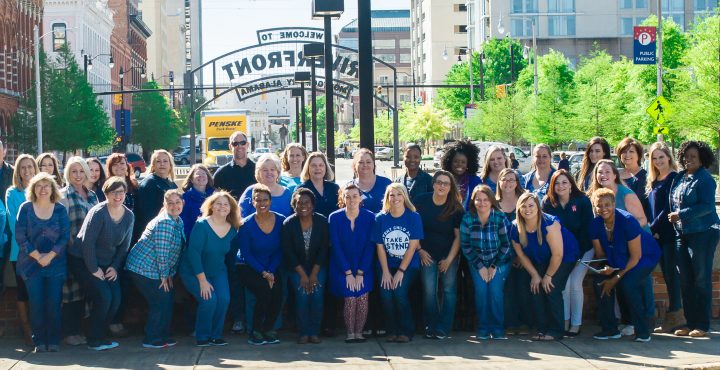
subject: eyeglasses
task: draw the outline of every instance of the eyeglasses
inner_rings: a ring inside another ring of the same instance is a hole
[[[451,182],[447,181],[436,181],[433,183],[439,186],[446,187],[451,185]]]
[[[109,195],[113,197],[117,197],[122,196],[126,194],[126,191],[124,190],[117,190],[109,193]]]
[[[243,141],[235,141],[230,144],[234,147],[241,146],[245,146],[248,142],[245,140],[241,140]]]

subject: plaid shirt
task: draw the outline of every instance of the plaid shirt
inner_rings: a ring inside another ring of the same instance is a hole
[[[132,248],[127,258],[126,269],[150,279],[157,280],[175,275],[180,257],[185,243],[184,225],[182,219],[178,217],[177,221],[168,216],[167,212],[162,212],[149,223],[136,245]]]
[[[460,227],[460,242],[463,253],[470,263],[478,269],[484,267],[488,268],[492,265],[498,266],[509,262],[512,255],[512,247],[509,236],[509,231],[511,228],[511,224],[503,212],[492,209],[489,217],[487,223],[483,226],[477,216],[467,212],[463,215]]]
[[[98,204],[98,198],[94,192],[84,188],[87,193],[87,200],[80,196],[73,186],[65,186],[61,191],[62,198],[59,202],[67,208],[70,222],[70,238],[68,244],[68,249],[72,246],[88,212],[94,205]],[[67,303],[77,301],[84,299],[79,283],[72,273],[68,273],[67,278],[63,287],[63,303]]]

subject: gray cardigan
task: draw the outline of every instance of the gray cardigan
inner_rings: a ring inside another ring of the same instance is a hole
[[[75,242],[70,253],[75,256],[83,259],[90,273],[96,272],[100,266],[107,267],[113,267],[117,272],[121,269],[130,246],[134,221],[134,214],[125,205],[125,213],[120,221],[116,223],[109,214],[107,200],[96,205],[90,209],[77,236],[79,243]]]

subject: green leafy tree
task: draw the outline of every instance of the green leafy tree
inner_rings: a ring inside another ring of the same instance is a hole
[[[429,104],[422,105],[404,104],[404,105],[399,117],[399,124],[400,138],[404,141],[422,141],[428,149],[431,140],[441,140],[452,129],[446,118],[446,113],[442,110],[436,108]]]
[[[28,91],[28,95],[21,100],[18,111],[14,114],[11,121],[12,125],[12,129],[8,136],[8,142],[4,145],[10,144],[14,146],[18,153],[26,153],[31,154],[37,152],[37,127],[34,88]]]
[[[523,47],[518,40],[504,38],[502,39],[492,39],[485,43],[483,47],[484,58],[482,64],[484,86],[486,99],[494,95],[495,85],[508,84],[517,79],[523,69],[527,68],[528,62],[523,57]],[[469,89],[446,88],[438,90],[438,107],[447,111],[451,119],[459,120],[464,117],[464,107],[471,102]],[[467,60],[454,65],[448,73],[445,80],[445,84],[469,84],[471,76]],[[476,52],[472,54],[474,94],[476,102],[480,102],[480,83],[481,53]],[[511,79],[510,45],[512,45],[512,56],[513,64],[512,73],[513,79]]]
[[[514,94],[503,98],[494,98],[482,104],[476,114],[466,122],[464,129],[465,136],[471,139],[493,141],[508,142],[516,146],[524,136],[524,132],[527,125],[527,115],[526,111],[527,97],[523,94]]]
[[[392,118],[386,111],[380,111],[374,119],[374,135],[376,144],[385,145],[392,145],[393,132],[392,129],[393,123]],[[360,125],[356,124],[350,131],[349,136],[350,140],[358,142],[360,141]]]
[[[143,156],[147,158],[155,149],[163,149],[174,148],[177,144],[182,131],[178,114],[170,108],[168,99],[158,91],[133,94],[132,113],[131,119],[132,129],[132,141],[141,144],[143,149]],[[160,89],[155,81],[149,81],[143,85],[143,89]]]

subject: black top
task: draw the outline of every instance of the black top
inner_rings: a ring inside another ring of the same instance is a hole
[[[647,171],[641,167],[637,174],[627,179],[623,180],[628,188],[632,190],[638,197],[643,207],[644,212],[648,220],[652,217],[647,199],[646,193],[647,175]]]
[[[224,190],[230,192],[233,197],[238,200],[248,186],[255,184],[257,182],[255,178],[255,164],[252,160],[248,159],[246,164],[243,168],[232,161],[220,167],[215,173],[213,179],[215,190]]]
[[[6,161],[3,161],[0,171],[1,171],[0,176],[0,192],[3,196],[1,198],[0,202],[5,202],[4,197],[6,193],[8,188],[13,185],[14,167]]]
[[[150,220],[156,217],[163,206],[164,196],[165,191],[172,189],[177,189],[177,185],[173,181],[168,178],[164,179],[152,173],[141,181],[136,195],[134,209],[135,219],[133,233],[133,243],[138,240]]]
[[[413,180],[409,178],[406,173],[396,178],[394,182],[403,184],[407,187],[408,183],[412,183],[408,189],[409,196],[412,203],[414,203],[417,196],[429,192],[433,192],[432,181],[432,177],[424,171],[420,170]]]
[[[575,197],[571,197],[567,204],[563,207],[559,204],[554,208],[549,199],[545,198],[543,205],[543,212],[557,217],[562,225],[574,235],[578,242],[578,246],[581,254],[583,254],[592,248],[592,244],[590,239],[589,232],[590,226],[594,218],[592,206],[590,200],[585,194]]]
[[[422,219],[424,235],[424,239],[419,240],[421,247],[427,251],[436,262],[446,258],[449,252],[455,237],[454,231],[455,227],[459,229],[463,214],[462,208],[442,222],[439,218],[443,211],[444,205],[438,206],[434,204],[432,197],[433,193],[425,193],[418,196],[413,202]]]
[[[659,234],[659,239],[663,244],[674,243],[676,234],[673,226],[668,219],[668,215],[670,212],[670,189],[674,179],[677,175],[677,172],[672,171],[662,180],[655,180],[652,184],[652,189],[647,197],[650,216],[648,219],[652,235]]]
[[[327,217],[314,212],[313,217],[309,248],[306,254],[303,233],[299,217],[295,214],[291,215],[283,222],[283,226],[281,230],[281,243],[283,255],[283,262],[287,269],[294,271],[295,267],[301,264],[308,274],[314,265],[327,266],[328,255],[329,251],[329,233]]]
[[[569,172],[570,172],[570,164],[568,159],[562,159],[559,161],[558,168],[559,169],[563,169]]]
[[[316,199],[314,208],[316,212],[326,217],[328,217],[333,212],[339,209],[338,204],[338,200],[339,186],[332,182],[323,180],[323,195],[320,195],[318,191],[313,184],[311,180],[308,180],[298,186],[311,190],[315,196]]]

